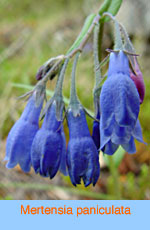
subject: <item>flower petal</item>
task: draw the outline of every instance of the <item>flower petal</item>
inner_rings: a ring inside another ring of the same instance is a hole
[[[9,160],[6,166],[6,167],[11,168],[15,167],[18,163],[19,163],[21,167],[24,172],[28,172],[30,171],[31,163],[30,154],[32,142],[35,135],[38,130],[38,125],[33,124],[23,121],[24,122],[19,122],[17,129],[16,128],[14,132],[13,130],[14,135],[11,140],[11,142],[10,147],[8,147],[6,148],[10,151],[7,154],[8,157],[9,155]]]
[[[131,153],[131,154],[136,152],[136,147],[135,146],[134,139],[132,136],[130,140],[128,143],[124,144],[122,144],[122,147],[127,151],[125,152]]]
[[[113,143],[112,143],[111,139],[102,149],[102,152],[109,155],[113,155],[116,151],[118,149],[119,145],[117,145]]]

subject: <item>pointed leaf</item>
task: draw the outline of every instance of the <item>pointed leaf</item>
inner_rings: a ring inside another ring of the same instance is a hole
[[[99,11],[100,16],[101,15],[105,12],[108,12],[114,16],[117,14],[120,8],[123,1],[124,0],[105,0]],[[101,20],[105,22],[110,20],[110,19],[109,17],[105,17],[105,18]]]

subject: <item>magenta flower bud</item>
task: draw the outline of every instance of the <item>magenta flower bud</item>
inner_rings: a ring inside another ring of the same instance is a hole
[[[36,80],[38,81],[42,79],[42,77],[44,66],[41,66],[38,71],[36,75]]]
[[[137,60],[135,58],[135,66],[136,76],[130,69],[130,76],[131,78],[134,82],[138,91],[140,98],[140,104],[142,104],[145,96],[145,86],[143,78],[143,75],[141,71],[140,70]]]

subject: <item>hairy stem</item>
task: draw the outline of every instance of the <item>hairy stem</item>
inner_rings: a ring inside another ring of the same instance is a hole
[[[78,48],[74,49],[72,52],[67,55],[67,57],[73,58],[72,57],[78,52],[82,52],[84,47],[86,44],[92,33],[95,26],[99,21],[100,20],[100,16],[98,14],[94,19],[91,25],[84,38],[81,42]]]
[[[70,96],[71,94],[70,99],[70,104],[73,103],[79,102],[78,101],[78,99],[76,91],[76,84],[75,79],[76,71],[77,63],[79,58],[80,52],[78,52],[75,57],[75,59],[73,65],[72,72],[71,85],[71,89]]]
[[[55,90],[55,95],[58,95],[62,96],[62,89],[64,78],[65,73],[69,60],[69,58],[67,58],[64,63],[60,72],[60,73],[57,84]]]
[[[98,44],[98,50],[99,62],[101,62],[102,58],[102,46],[103,36],[104,28],[104,24],[102,21],[99,26],[100,28],[99,29]]]
[[[118,51],[119,50],[123,50],[123,46],[120,30],[120,26],[118,22],[115,17],[111,14],[107,12],[103,14],[103,16],[107,16],[114,22],[115,26],[115,43],[114,50]]]
[[[96,26],[95,24],[94,35],[94,42],[93,46],[94,50],[94,63],[95,79],[95,85],[94,90],[96,90],[98,88],[101,81],[101,75],[100,66],[99,57],[99,53],[98,49],[99,45],[98,42],[99,44],[99,33],[100,27],[98,23]]]

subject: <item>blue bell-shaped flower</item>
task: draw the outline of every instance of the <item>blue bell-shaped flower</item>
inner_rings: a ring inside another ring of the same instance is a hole
[[[92,183],[95,185],[99,177],[100,172],[99,159],[98,152],[93,140],[90,134],[85,116],[85,113],[81,106],[80,108],[79,113],[76,117],[71,108],[68,110],[67,117],[69,129],[69,133],[70,139],[68,144],[67,157],[67,163],[70,177],[73,185],[76,186],[76,184],[80,184],[81,182],[81,178],[82,178],[85,185],[86,186],[87,186]]]
[[[140,100],[138,92],[135,85],[130,76],[128,59],[124,52],[122,51],[116,53],[111,53],[109,67],[108,76],[107,80],[103,84],[100,96],[100,100],[101,118],[100,123],[101,145],[100,149],[101,149],[106,153],[112,155],[117,149],[120,144],[127,152],[135,154],[136,150],[134,142],[134,138],[142,142],[143,142],[141,129],[140,124],[138,120],[139,111],[140,107]]]
[[[31,163],[31,148],[32,142],[39,128],[39,118],[43,102],[41,103],[39,107],[36,107],[35,102],[34,93],[30,98],[20,118],[14,125],[10,131],[7,139],[6,148],[6,155],[4,160],[9,162],[6,165],[7,168],[12,168],[19,164],[21,168],[24,172],[28,172],[30,171]]]
[[[56,101],[54,101],[50,106],[47,111],[41,128],[37,133],[35,137],[32,145],[31,154],[31,158],[33,167],[36,173],[40,173],[43,176],[49,177],[52,179],[56,174],[59,169],[62,173],[66,175],[67,174],[66,169],[66,146],[65,135],[63,130],[62,121],[58,121],[56,115]],[[61,119],[62,117],[62,110],[61,112]]]

